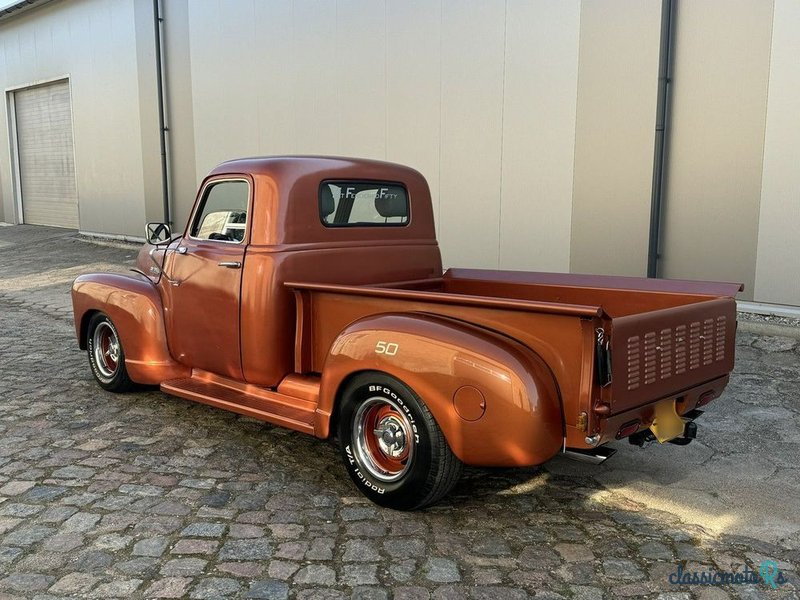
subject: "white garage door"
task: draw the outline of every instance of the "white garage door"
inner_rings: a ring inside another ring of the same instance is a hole
[[[24,223],[73,228],[78,228],[78,207],[75,174],[70,95],[68,81],[54,83],[16,91],[14,95],[23,215]]]

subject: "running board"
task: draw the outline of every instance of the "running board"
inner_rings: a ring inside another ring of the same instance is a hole
[[[318,397],[319,378],[310,378],[302,383],[295,382],[291,385],[280,384],[279,389],[302,391],[302,396],[289,395],[257,386],[225,378],[194,368],[191,377],[170,380],[161,383],[160,388],[166,393],[201,403],[220,408],[304,433],[314,434],[314,418],[317,402],[313,393],[315,382]]]
[[[593,464],[600,464],[615,454],[617,450],[607,447],[602,447],[590,450],[568,449],[561,453],[568,458],[581,462],[585,462]]]

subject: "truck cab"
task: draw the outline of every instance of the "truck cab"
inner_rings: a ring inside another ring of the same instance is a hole
[[[230,161],[215,168],[203,182],[184,233],[168,249],[162,271],[154,276],[164,302],[166,332],[171,355],[184,364],[257,385],[275,386],[294,369],[294,293],[283,285],[288,281],[309,281],[355,285],[374,284],[439,276],[443,268],[434,229],[430,195],[425,179],[413,169],[378,162],[302,157]],[[150,272],[150,247],[141,250],[138,266],[143,272]]]

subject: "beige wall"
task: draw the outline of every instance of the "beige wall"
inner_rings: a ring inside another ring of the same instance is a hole
[[[578,83],[570,268],[574,272],[640,276],[646,274],[650,214],[661,13],[661,0],[584,0],[581,11],[579,76]]]
[[[756,301],[800,305],[800,57],[800,3],[795,0],[775,0],[763,168],[760,211],[758,222],[758,237],[755,285],[755,297]]]
[[[72,98],[76,172],[81,230],[116,234],[141,235],[141,224],[144,219],[143,200],[143,167],[139,115],[134,0],[72,0],[52,3],[0,23],[0,44],[4,58],[0,63],[0,85],[4,89],[69,75]],[[12,184],[10,144],[4,142],[0,147],[1,181],[5,220],[18,220]],[[8,140],[8,120],[0,121],[0,139]]]
[[[446,265],[644,275],[647,262],[661,8],[661,0],[330,0],[168,0],[164,1],[168,120],[174,221],[179,229],[188,215],[199,180],[216,164],[231,157],[294,153],[335,154],[380,158],[409,164],[420,170],[430,182]],[[800,160],[799,10],[797,0],[766,0],[679,0],[661,268],[664,276],[743,280],[757,300],[800,305]],[[71,84],[81,230],[139,236],[143,221],[162,218],[152,10],[149,0],[60,0],[0,22],[0,81],[5,89],[69,74]],[[0,145],[0,220],[16,219],[8,143]],[[8,138],[6,118],[0,132]]]
[[[256,0],[236,0],[222,4],[195,0],[189,6],[196,173],[198,178],[223,159],[252,154],[311,153],[352,155],[399,161],[415,166],[427,177],[432,188],[445,262],[464,266],[564,270],[568,268],[579,10],[578,0],[512,1],[505,3],[410,0],[314,2],[303,0],[267,3]]]
[[[763,0],[692,0],[678,3],[666,190],[664,202],[662,258],[659,275],[669,278],[704,279],[744,282],[746,287],[743,298],[752,299],[754,287],[771,38],[773,11],[772,2]]]

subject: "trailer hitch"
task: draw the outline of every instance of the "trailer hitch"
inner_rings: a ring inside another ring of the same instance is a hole
[[[697,424],[693,421],[703,413],[703,411],[694,409],[681,417],[685,420],[684,430],[681,436],[668,440],[668,443],[684,446],[692,442],[697,436]],[[644,448],[657,439],[650,429],[647,429],[636,433],[628,437],[629,443]]]

